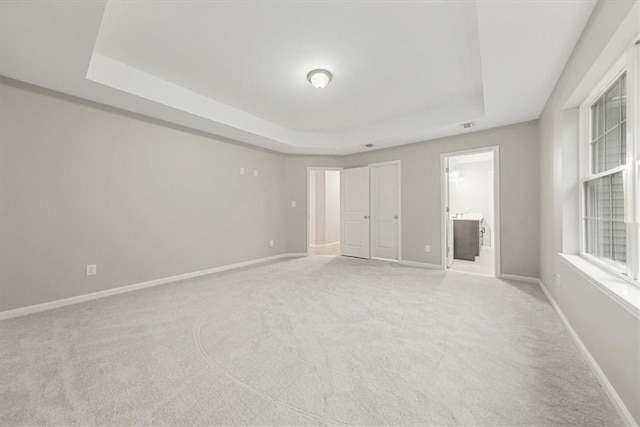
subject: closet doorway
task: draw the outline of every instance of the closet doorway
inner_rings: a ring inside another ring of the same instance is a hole
[[[308,215],[307,240],[308,244],[307,253],[311,255],[340,255],[340,230],[341,178],[340,169],[332,168],[308,168]]]
[[[399,261],[401,257],[400,161],[383,162],[362,167],[346,169],[341,171],[341,254],[366,259],[372,258],[395,261]]]

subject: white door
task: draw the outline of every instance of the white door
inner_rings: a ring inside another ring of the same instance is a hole
[[[345,169],[341,171],[341,254],[343,255],[364,258],[370,258],[370,252],[369,203],[369,167],[359,167],[361,168]]]
[[[399,255],[399,206],[400,201],[399,194],[399,169],[398,164],[372,165],[370,170],[371,186],[371,257],[393,260],[399,260]]]
[[[448,156],[445,160],[445,173],[443,178],[445,187],[445,210],[444,214],[446,219],[445,223],[446,225],[446,245],[445,249],[446,259],[446,268],[450,268],[453,262],[454,241],[453,236],[453,227],[454,223],[452,217],[450,198],[452,181],[451,183],[451,176],[449,172],[449,159]]]

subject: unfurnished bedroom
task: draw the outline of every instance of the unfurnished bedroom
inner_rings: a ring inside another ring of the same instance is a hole
[[[1,0],[0,5],[0,426],[525,426],[637,427],[640,420],[640,6],[638,0],[231,1]]]

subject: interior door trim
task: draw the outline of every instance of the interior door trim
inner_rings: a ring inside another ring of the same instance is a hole
[[[446,219],[445,206],[446,202],[445,185],[445,159],[462,155],[474,154],[490,152],[493,153],[493,169],[494,173],[493,184],[494,208],[494,224],[493,243],[495,248],[494,255],[494,277],[502,277],[501,264],[501,227],[500,204],[500,149],[499,145],[493,145],[466,150],[451,152],[441,153],[441,169],[440,173],[441,185],[441,201],[440,205],[441,225],[441,262],[440,267],[447,271],[446,262],[446,255],[445,250],[446,246]]]

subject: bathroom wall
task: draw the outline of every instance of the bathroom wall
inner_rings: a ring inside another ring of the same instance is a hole
[[[450,187],[450,206],[452,214],[461,213],[480,213],[483,215],[485,232],[483,240],[483,246],[492,247],[493,223],[493,160],[486,160],[478,162],[460,163],[456,163],[456,158],[452,158],[450,162],[450,170],[456,174],[451,178]]]

